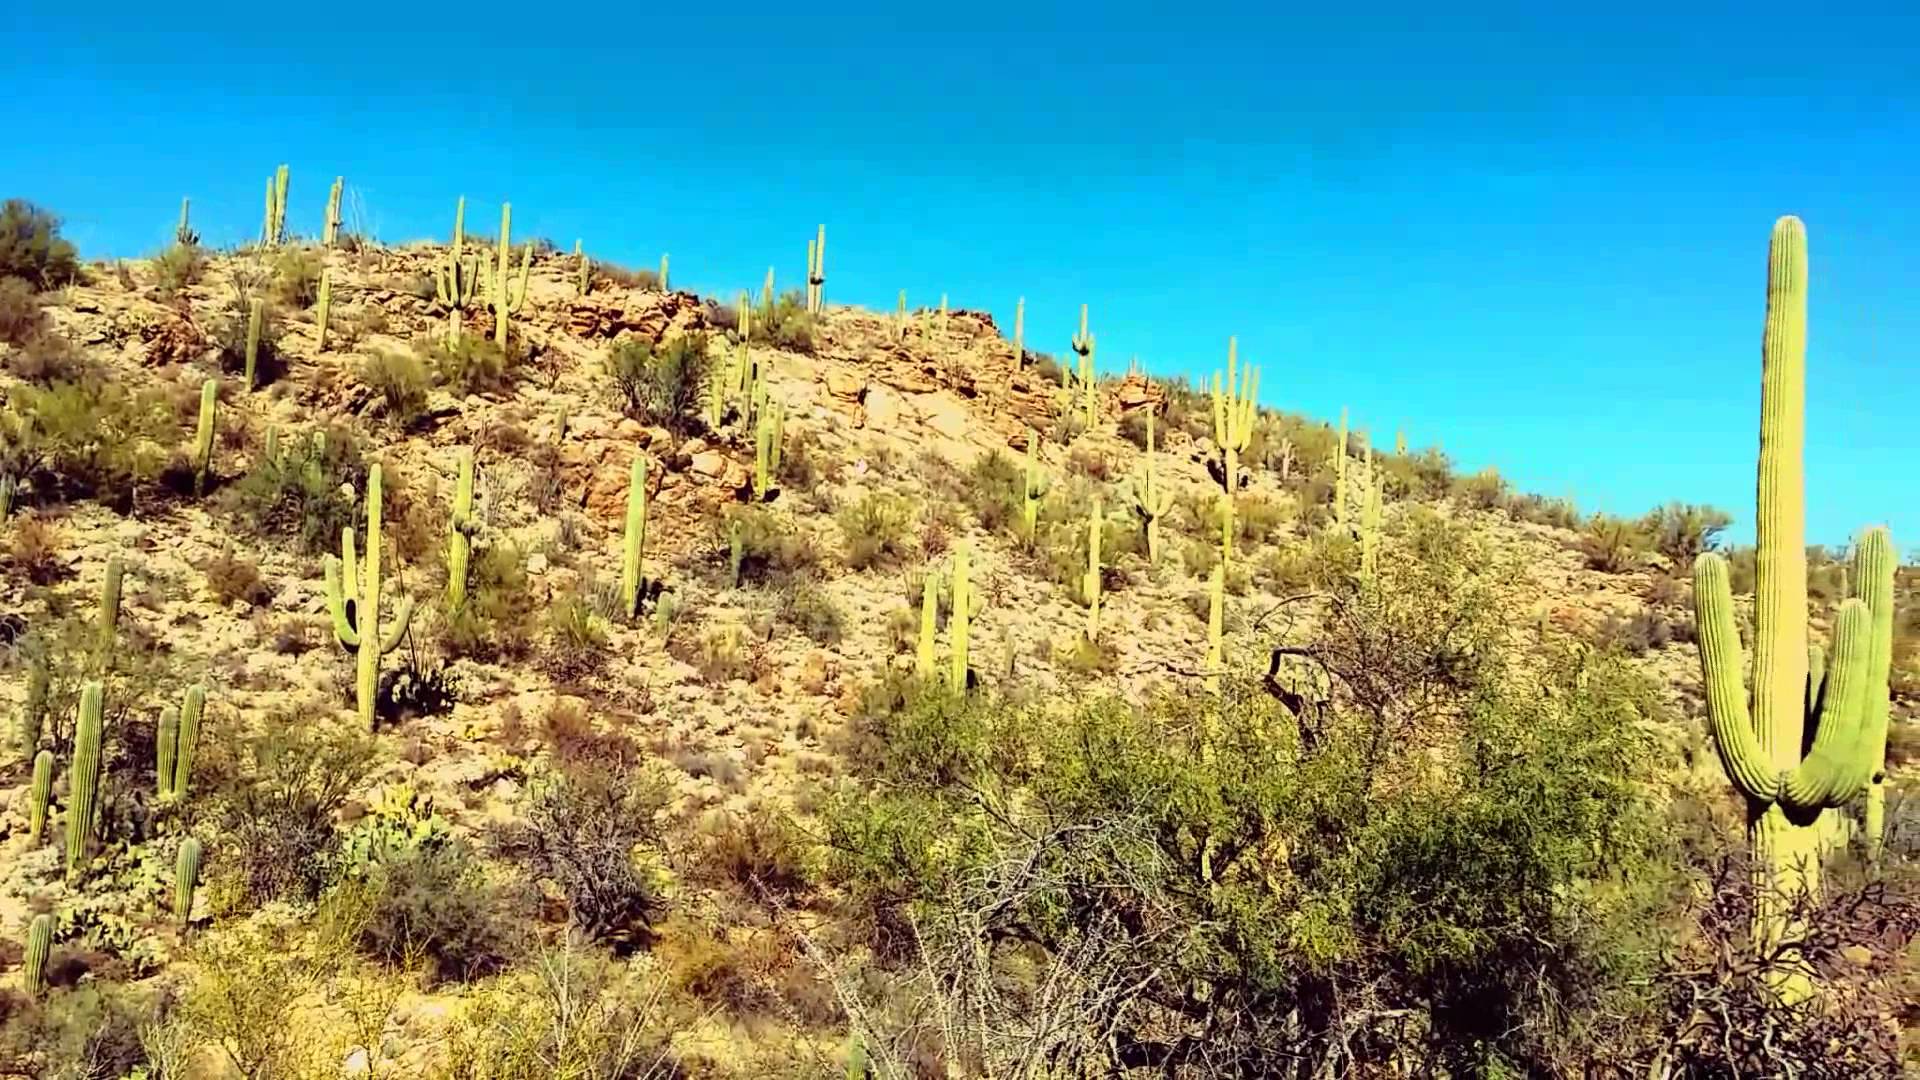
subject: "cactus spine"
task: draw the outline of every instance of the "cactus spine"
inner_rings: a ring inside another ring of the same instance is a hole
[[[1102,500],[1097,494],[1093,500],[1089,521],[1089,556],[1088,569],[1083,578],[1083,597],[1088,606],[1086,638],[1090,643],[1098,638],[1102,578],[1101,544],[1104,519]]]
[[[102,740],[103,689],[100,681],[88,681],[83,690],[70,770],[68,804],[66,810],[66,869],[70,878],[81,872],[89,858],[94,819],[97,811]]]
[[[449,344],[458,343],[461,331],[461,311],[476,298],[479,284],[481,255],[470,266],[460,261],[464,234],[464,196],[460,196],[456,206],[456,217],[451,245],[445,263],[434,267],[434,278],[437,302],[449,309]]]
[[[182,843],[177,854],[174,886],[173,913],[176,920],[183,924],[187,923],[191,913],[194,894],[199,880],[203,851],[201,841],[189,836]]]
[[[969,575],[969,549],[964,542],[955,549],[952,592],[952,611],[950,617],[950,659],[949,682],[952,692],[959,694],[966,692],[969,668],[970,620],[974,594]]]
[[[1807,262],[1804,226],[1795,217],[1777,220],[1770,241],[1767,306],[1762,355],[1761,433],[1758,472],[1757,569],[1751,712],[1742,680],[1740,644],[1734,620],[1727,562],[1719,553],[1703,553],[1694,564],[1694,587],[1702,669],[1716,746],[1730,779],[1747,801],[1750,842],[1770,888],[1755,912],[1755,942],[1764,952],[1790,931],[1782,897],[1802,892],[1817,895],[1823,812],[1842,805],[1870,785],[1885,739],[1884,688],[1890,645],[1893,556],[1885,529],[1868,530],[1855,550],[1854,596],[1839,607],[1831,663],[1808,640],[1804,515],[1805,367]],[[1790,1001],[1811,993],[1810,977],[1801,969],[1777,977],[1776,992]]]
[[[1133,476],[1131,498],[1134,510],[1144,522],[1149,564],[1157,563],[1160,548],[1159,537],[1159,521],[1171,508],[1172,495],[1163,485],[1157,482],[1154,460],[1155,446],[1155,411],[1150,405],[1146,415],[1146,453],[1142,472]]]
[[[344,647],[357,649],[356,695],[359,718],[369,731],[374,730],[379,658],[397,647],[407,630],[414,606],[410,597],[402,600],[386,638],[379,635],[379,606],[381,587],[381,465],[373,464],[369,470],[366,493],[367,515],[366,557],[363,565],[356,565],[352,526],[342,528],[342,557],[326,556],[324,567],[327,598],[336,636]]]
[[[937,575],[930,571],[923,582],[920,625],[916,658],[916,673],[922,680],[930,680],[934,675],[936,666],[935,641],[939,587]]]
[[[576,239],[574,254],[578,263],[576,286],[578,295],[584,297],[589,293],[591,278],[591,264],[588,256],[584,253],[581,240]]]
[[[473,452],[471,446],[463,446],[458,450],[456,488],[451,512],[448,547],[448,610],[456,611],[463,607],[466,598],[471,550],[471,540],[476,528],[472,513],[473,491]]]
[[[1234,500],[1238,490],[1239,456],[1249,445],[1255,419],[1258,371],[1251,363],[1237,369],[1237,339],[1230,336],[1228,359],[1223,383],[1221,373],[1215,372],[1212,389],[1214,432],[1222,457],[1223,498],[1221,508],[1223,561],[1231,560],[1235,525]]]
[[[1224,619],[1225,563],[1216,564],[1210,575],[1209,589],[1208,644],[1206,660],[1205,689],[1212,694],[1219,695],[1225,659],[1224,648]]]
[[[1334,495],[1334,519],[1337,526],[1345,526],[1347,513],[1346,482],[1348,451],[1348,410],[1344,405],[1341,410],[1337,438],[1334,448],[1336,475],[1336,481]]]
[[[1023,495],[1022,518],[1025,538],[1031,543],[1036,539],[1039,504],[1049,485],[1044,473],[1040,470],[1036,456],[1036,449],[1039,442],[1039,435],[1030,429],[1027,434],[1025,476],[1022,488]]]
[[[517,282],[512,280],[510,232],[511,224],[511,203],[503,203],[497,251],[486,281],[487,303],[495,318],[494,337],[496,343],[504,347],[508,339],[510,317],[524,308],[532,251],[531,243],[525,246]]]
[[[331,268],[323,268],[320,277],[316,316],[316,351],[324,351],[326,347],[326,338],[329,319],[331,299]]]
[[[193,456],[195,475],[195,495],[203,494],[209,478],[217,407],[217,380],[207,379],[202,383],[199,412]]]
[[[643,563],[647,526],[647,457],[636,452],[630,468],[629,496],[625,521],[622,573],[622,608],[629,619],[638,616],[644,586]]]
[[[337,175],[330,188],[323,225],[322,246],[330,248],[336,244],[341,223],[341,206],[344,178]]]
[[[825,227],[822,223],[818,228],[817,241],[810,241],[808,250],[807,309],[810,314],[819,315],[824,311],[824,275]]]
[[[243,378],[247,389],[250,393],[257,385],[256,375],[258,351],[264,317],[264,301],[256,296],[249,303],[249,310]]]
[[[50,914],[43,913],[35,916],[29,925],[23,963],[24,987],[29,997],[38,999],[46,991],[46,974],[51,950],[54,922]]]
[[[199,238],[196,232],[191,228],[189,220],[190,199],[184,196],[181,201],[180,213],[175,236],[176,243],[184,247],[192,247],[197,245]]]
[[[51,790],[54,756],[51,750],[43,749],[34,756],[29,800],[30,846],[37,848],[44,835]]]

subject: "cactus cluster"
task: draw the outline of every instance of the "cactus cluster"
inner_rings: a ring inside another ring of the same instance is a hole
[[[525,245],[517,281],[511,271],[511,203],[503,203],[496,253],[483,281],[487,307],[494,315],[494,341],[503,347],[508,343],[510,317],[522,310],[525,304],[532,253],[532,244]]]
[[[824,310],[824,276],[825,227],[822,223],[818,228],[817,239],[809,242],[808,249],[808,264],[806,302],[806,311],[818,317]]]
[[[964,693],[968,687],[970,667],[970,630],[972,618],[979,610],[979,597],[971,582],[969,547],[963,543],[956,547],[953,560],[949,623],[949,659],[947,677],[949,688],[955,693]],[[938,573],[929,572],[923,583],[919,634],[916,653],[916,672],[922,680],[934,679],[937,669],[936,638],[940,580]]]
[[[756,443],[760,438],[760,426],[769,411],[769,392],[766,366],[755,358],[749,345],[752,323],[752,307],[744,290],[738,300],[738,330],[732,357],[714,368],[707,385],[706,417],[709,429],[717,429],[731,416],[737,417],[743,429],[755,431]],[[778,451],[771,446],[773,471],[778,471]],[[779,432],[769,432],[777,447]]]
[[[1809,644],[1804,519],[1805,372],[1807,265],[1805,229],[1797,218],[1783,217],[1775,224],[1771,240],[1763,341],[1752,703],[1748,702],[1726,558],[1711,552],[1700,555],[1694,565],[1694,596],[1710,722],[1722,765],[1748,806],[1750,842],[1773,888],[1755,914],[1755,937],[1763,949],[1786,934],[1785,897],[1819,891],[1819,866],[1827,813],[1869,792],[1869,844],[1877,842],[1871,793],[1883,772],[1888,713],[1894,555],[1887,529],[1869,529],[1855,546],[1851,597],[1842,603],[1836,620],[1831,658]],[[1811,991],[1802,973],[1783,977],[1777,987],[1784,998],[1799,998]]]
[[[1131,501],[1134,511],[1143,520],[1149,564],[1157,563],[1160,549],[1159,528],[1161,520],[1172,507],[1172,495],[1165,485],[1157,481],[1155,465],[1155,411],[1150,405],[1146,414],[1146,445],[1142,471],[1132,478]]]
[[[1256,415],[1258,371],[1250,362],[1243,368],[1237,367],[1237,340],[1230,337],[1228,358],[1223,382],[1221,373],[1215,372],[1212,388],[1213,421],[1215,440],[1221,455],[1223,495],[1221,507],[1223,561],[1231,561],[1235,521],[1234,501],[1239,485],[1239,456],[1249,445]]]
[[[282,164],[267,180],[261,246],[266,247],[278,247],[285,238],[286,207],[289,176],[288,165]]]
[[[353,527],[342,528],[340,559],[327,555],[324,562],[325,590],[336,636],[343,647],[357,650],[356,703],[361,722],[369,731],[374,730],[379,658],[397,647],[408,629],[413,610],[412,598],[403,599],[384,638],[379,631],[379,606],[381,591],[381,518],[382,498],[381,465],[373,464],[369,470],[366,491],[367,534],[365,564],[356,563]]]
[[[342,222],[341,211],[344,178],[337,175],[330,188],[323,222],[322,247],[331,248],[336,244]]]
[[[449,310],[448,343],[457,344],[461,334],[462,311],[474,301],[478,294],[481,271],[479,255],[471,265],[462,261],[462,249],[464,238],[464,195],[457,200],[452,241],[445,260],[433,267],[436,301]]]
[[[163,712],[156,734],[156,763],[157,793],[163,799],[183,800],[188,793],[194,751],[205,706],[205,688],[195,683],[185,691],[182,706],[177,712],[170,707]]]

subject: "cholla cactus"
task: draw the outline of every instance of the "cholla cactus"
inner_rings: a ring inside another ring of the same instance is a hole
[[[337,175],[330,188],[323,225],[322,246],[330,248],[337,243],[339,228],[342,223],[341,208],[344,178]]]
[[[51,950],[54,926],[53,916],[43,912],[32,919],[27,932],[23,969],[24,988],[29,997],[37,999],[45,993],[47,968]]]
[[[1804,227],[1797,218],[1783,217],[1775,224],[1771,240],[1763,355],[1757,529],[1757,566],[1752,704],[1749,710],[1726,559],[1712,551],[1696,558],[1694,590],[1702,669],[1716,746],[1730,779],[1748,802],[1750,842],[1772,885],[1755,914],[1755,937],[1765,951],[1789,932],[1784,899],[1798,893],[1818,894],[1823,815],[1870,788],[1883,760],[1891,644],[1892,543],[1885,529],[1868,530],[1855,549],[1854,595],[1839,607],[1831,663],[1808,640],[1804,513],[1805,369],[1807,264]],[[1812,991],[1805,972],[1790,972],[1776,982],[1781,997],[1798,1000]]]
[[[532,251],[532,244],[525,245],[517,283],[511,276],[511,247],[510,243],[511,203],[503,203],[497,252],[486,277],[485,288],[488,308],[493,312],[495,320],[494,337],[496,343],[504,347],[508,342],[510,317],[522,310],[525,304]]]
[[[644,551],[646,540],[648,511],[647,472],[647,456],[636,452],[630,467],[629,496],[624,528],[621,594],[623,611],[630,620],[639,614],[641,598],[644,588]]]
[[[195,891],[199,880],[203,851],[201,841],[189,836],[182,843],[177,853],[173,901],[173,912],[175,919],[184,925],[189,920]]]
[[[86,683],[82,692],[69,779],[69,795],[66,810],[66,868],[69,878],[76,877],[85,867],[90,855],[94,819],[98,808],[102,735],[103,685],[97,680]]]
[[[1146,453],[1142,472],[1132,477],[1131,504],[1144,523],[1149,563],[1157,563],[1160,548],[1159,539],[1159,521],[1171,509],[1172,497],[1164,485],[1156,481],[1154,436],[1155,424],[1154,411],[1150,406],[1146,415]]]
[[[464,606],[467,590],[472,541],[477,525],[472,514],[474,478],[473,452],[470,445],[459,448],[456,466],[457,478],[449,525],[447,604],[449,611],[457,611]]]
[[[364,566],[356,565],[353,527],[342,528],[342,557],[326,556],[324,567],[326,594],[336,636],[344,647],[357,650],[356,700],[360,719],[370,732],[374,730],[379,658],[397,647],[407,630],[414,606],[411,598],[403,599],[386,637],[379,634],[379,607],[381,587],[381,465],[375,464],[369,468],[366,494],[367,516],[366,556]]]
[[[1088,568],[1082,579],[1083,600],[1088,606],[1086,637],[1089,642],[1097,641],[1098,636],[1102,582],[1101,544],[1104,521],[1102,501],[1097,494],[1093,500],[1089,521],[1089,557]]]
[[[316,351],[325,351],[331,301],[331,268],[323,267],[320,276],[316,315]]]
[[[437,302],[449,309],[449,344],[457,344],[461,333],[461,312],[477,297],[481,272],[479,256],[471,266],[462,262],[461,253],[464,235],[464,195],[457,200],[455,223],[451,245],[444,263],[434,266],[434,279]]]
[[[217,398],[217,380],[207,379],[202,384],[197,428],[193,455],[196,495],[203,494],[209,478],[216,420]]]
[[[1237,371],[1237,339],[1230,337],[1228,358],[1223,385],[1221,373],[1216,372],[1213,380],[1212,397],[1215,440],[1222,454],[1222,561],[1231,560],[1235,523],[1234,500],[1238,490],[1239,456],[1249,446],[1257,409],[1258,370],[1252,363]]]
[[[44,835],[51,791],[54,756],[51,750],[43,749],[34,756],[29,801],[29,846],[37,849]]]
[[[817,241],[809,241],[806,304],[808,313],[820,315],[824,309],[824,270],[825,228],[823,223],[818,228]]]

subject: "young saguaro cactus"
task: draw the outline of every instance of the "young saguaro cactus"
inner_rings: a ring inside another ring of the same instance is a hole
[[[1886,717],[1879,707],[1889,673],[1893,560],[1891,540],[1884,529],[1868,530],[1855,550],[1854,595],[1839,608],[1831,662],[1808,641],[1804,493],[1806,297],[1808,273],[1804,225],[1790,215],[1775,222],[1770,244],[1766,321],[1763,339],[1752,701],[1743,686],[1740,644],[1735,624],[1727,559],[1705,552],[1694,561],[1694,590],[1702,669],[1716,747],[1730,779],[1747,801],[1750,843],[1771,887],[1754,914],[1756,942],[1764,949],[1787,934],[1786,897],[1818,893],[1822,815],[1868,788],[1884,747]],[[1779,980],[1780,996],[1797,1000],[1812,991],[1803,972]]]
[[[264,300],[258,297],[250,299],[244,363],[243,378],[246,389],[250,392],[257,386],[257,362],[259,345],[264,317]]]
[[[124,573],[124,564],[117,554],[108,559],[103,583],[96,631],[98,648],[102,657],[110,657],[115,639],[120,608]]]
[[[381,465],[375,464],[369,468],[366,493],[367,517],[366,557],[363,565],[356,565],[353,527],[342,528],[342,554],[339,560],[328,554],[324,564],[326,594],[336,636],[344,648],[357,649],[356,700],[359,717],[369,731],[374,730],[379,658],[398,646],[406,632],[413,610],[412,598],[403,599],[385,638],[379,634],[379,608],[381,588],[381,510],[382,502]]]
[[[923,680],[933,679],[936,667],[935,639],[936,635],[939,586],[938,575],[930,571],[923,582],[919,632],[916,656],[916,673]]]
[[[336,176],[330,188],[325,213],[321,246],[330,248],[334,246],[338,239],[339,228],[342,223],[341,208],[344,180],[343,176]]]
[[[202,384],[197,428],[193,455],[196,495],[204,494],[210,472],[216,418],[218,385],[215,379],[207,379]]]
[[[1097,641],[1098,636],[1102,582],[1101,544],[1104,522],[1102,499],[1097,495],[1093,499],[1089,521],[1089,564],[1082,580],[1082,594],[1088,608],[1086,637],[1089,642]]]
[[[784,408],[776,402],[761,407],[755,431],[755,469],[753,485],[755,499],[764,499],[776,491],[776,482],[780,465],[784,426]]]
[[[955,549],[952,592],[952,609],[949,622],[950,648],[949,686],[954,693],[963,694],[967,690],[969,666],[970,624],[975,595],[970,579],[970,555],[967,543],[962,543]]]
[[[189,920],[195,891],[200,877],[203,849],[201,842],[197,838],[188,837],[182,843],[177,854],[173,901],[173,913],[176,920],[183,924]]]
[[[586,296],[589,292],[591,281],[591,265],[589,257],[584,253],[581,240],[576,239],[573,253],[577,261],[576,293],[580,296]]]
[[[647,456],[636,452],[630,470],[630,483],[623,544],[622,607],[629,620],[638,615],[644,586],[644,551],[646,540],[648,511],[647,486]]]
[[[331,301],[331,269],[323,267],[320,276],[316,315],[316,351],[325,351]]]
[[[196,683],[186,689],[177,718],[169,766],[161,770],[162,795],[178,800],[185,799],[188,793],[192,767],[201,721],[204,714],[206,694],[204,685]]]
[[[265,214],[263,226],[262,246],[275,247],[282,243],[285,237],[285,220],[289,171],[287,165],[283,164],[267,180]]]
[[[54,756],[51,750],[43,749],[34,756],[29,801],[29,838],[30,846],[37,848],[44,834],[51,790]]]
[[[1221,688],[1221,677],[1224,670],[1224,619],[1225,563],[1215,564],[1209,582],[1208,648],[1206,658],[1205,688],[1210,694],[1219,695]]]
[[[808,312],[815,315],[821,314],[824,308],[824,274],[825,227],[823,223],[818,226],[817,240],[809,242],[808,255],[808,269],[806,302]]]
[[[23,965],[24,988],[29,997],[37,999],[45,993],[48,962],[50,957],[54,926],[54,920],[52,914],[42,913],[33,918],[28,927]]]
[[[471,265],[462,262],[461,253],[464,237],[464,196],[459,196],[456,207],[456,216],[451,244],[445,261],[435,265],[433,273],[437,302],[449,309],[449,344],[458,343],[461,331],[461,313],[477,297],[481,272],[479,255]]]
[[[68,803],[66,809],[66,870],[70,879],[82,871],[89,859],[94,820],[99,802],[99,791],[104,693],[101,683],[96,680],[87,682],[82,691],[70,770]]]
[[[449,611],[456,611],[464,606],[467,591],[472,537],[477,527],[472,514],[473,490],[473,452],[471,446],[463,446],[458,450],[456,488],[451,510],[449,533],[447,602]]]
[[[191,228],[189,220],[190,198],[184,196],[181,201],[180,213],[175,235],[176,243],[183,247],[190,247],[197,246],[199,239],[198,234]]]
[[[1146,416],[1146,453],[1142,471],[1132,478],[1131,497],[1132,507],[1144,522],[1149,564],[1157,563],[1160,548],[1159,527],[1161,519],[1171,508],[1172,496],[1165,486],[1157,481],[1154,458],[1155,448],[1155,421],[1153,408],[1149,407]]]
[[[487,305],[495,317],[494,340],[503,347],[507,344],[510,318],[524,308],[532,251],[532,244],[525,245],[517,283],[511,275],[511,204],[503,202],[497,251],[486,278]]]
[[[1336,479],[1333,510],[1335,524],[1342,527],[1346,524],[1347,512],[1346,482],[1348,453],[1348,411],[1346,406],[1342,406],[1337,437],[1333,451],[1335,459]]]
[[[1038,514],[1040,502],[1050,485],[1045,473],[1040,469],[1036,455],[1039,438],[1038,433],[1030,429],[1027,434],[1025,454],[1025,469],[1022,487],[1022,520],[1024,536],[1029,543],[1033,542],[1037,535]]]
[[[1250,363],[1237,370],[1237,339],[1230,337],[1228,359],[1223,383],[1221,373],[1215,372],[1212,388],[1212,399],[1215,439],[1222,456],[1222,561],[1231,559],[1235,527],[1234,500],[1238,488],[1239,456],[1249,445],[1255,421],[1258,369]]]

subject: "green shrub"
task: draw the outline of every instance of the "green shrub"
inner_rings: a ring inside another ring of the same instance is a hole
[[[682,434],[691,428],[699,415],[708,364],[708,335],[697,332],[669,339],[657,346],[643,337],[629,337],[615,344],[608,365],[628,413]]]
[[[338,427],[282,436],[277,457],[257,456],[249,472],[222,492],[228,509],[257,533],[294,538],[303,553],[317,555],[337,551],[341,528],[357,524],[355,498],[349,493],[364,482],[364,468],[358,443],[348,428]]]
[[[198,283],[204,275],[208,261],[204,250],[197,245],[175,243],[153,259],[152,264],[157,292],[164,298],[171,298],[180,294],[188,287]]]
[[[424,959],[436,981],[467,980],[504,970],[519,952],[523,937],[518,920],[525,918],[510,890],[494,885],[461,842],[450,842],[404,849],[373,861],[363,882],[342,884],[341,889],[365,891],[356,900],[364,906],[356,943],[363,954],[393,966],[405,966]]]
[[[6,367],[15,376],[25,381],[47,386],[58,383],[93,384],[104,380],[103,369],[69,339],[49,326],[43,326],[14,348],[6,357]]]
[[[835,516],[843,537],[845,562],[852,570],[863,570],[896,561],[907,553],[907,537],[912,518],[912,508],[906,498],[875,490],[862,495],[859,500],[844,507]]]
[[[256,904],[279,898],[314,899],[329,879],[338,838],[335,817],[375,762],[375,745],[367,737],[317,728],[308,718],[275,717],[266,724],[264,733],[244,739],[236,778],[220,792],[219,800],[229,841],[215,866],[230,879],[230,890]]]
[[[1006,528],[1018,529],[1020,525],[1025,477],[1025,465],[996,448],[977,458],[967,472],[963,489],[964,497],[981,528],[996,532]]]
[[[79,271],[76,248],[59,234],[60,222],[57,217],[25,200],[7,199],[0,207],[0,277],[19,277],[40,290],[47,290],[77,280]]]
[[[447,612],[446,639],[452,654],[489,660],[510,659],[525,655],[530,646],[532,614],[538,600],[529,586],[521,551],[510,543],[489,544],[471,561],[466,602],[461,608]]]
[[[282,307],[303,310],[312,306],[317,300],[322,269],[321,259],[315,252],[301,248],[284,248],[274,260],[270,296],[272,302]]]
[[[248,334],[251,314],[251,299],[258,291],[241,277],[236,276],[236,288],[225,307],[220,311],[214,334],[221,370],[230,374],[241,374],[245,372]],[[261,325],[255,357],[255,379],[258,386],[268,386],[285,373],[286,360],[279,347],[282,330],[280,308],[271,301],[263,304]]]
[[[810,353],[814,350],[815,328],[812,315],[807,311],[803,294],[798,290],[791,290],[781,295],[771,308],[764,304],[754,308],[750,340],[755,343],[767,344],[793,352]]]
[[[475,334],[463,334],[457,341],[449,343],[443,339],[437,339],[426,345],[427,361],[439,383],[462,396],[503,392],[511,389],[523,346],[517,339],[505,348],[488,337]]]
[[[136,490],[158,479],[182,435],[167,396],[158,390],[132,391],[116,380],[74,384],[63,382],[44,387],[24,385],[13,388],[0,415],[0,467],[18,477],[37,476],[36,490],[56,499],[86,496],[119,507],[129,506]]]
[[[1641,523],[1622,519],[1597,512],[1587,523],[1581,543],[1589,568],[1608,573],[1625,573],[1640,569],[1650,549],[1649,539]]]
[[[413,353],[377,350],[363,360],[360,375],[362,383],[377,394],[385,404],[387,416],[403,430],[413,427],[424,415],[431,383],[426,368]]]
[[[845,616],[831,594],[821,585],[808,581],[801,581],[794,584],[781,595],[780,618],[821,645],[833,645],[839,643],[844,631]]]
[[[730,505],[716,521],[715,542],[722,559],[730,559],[733,539],[737,528],[741,554],[740,575],[742,582],[776,582],[817,575],[820,555],[810,530],[799,522],[762,507],[746,505]]]
[[[0,277],[0,343],[19,346],[40,333],[47,324],[46,316],[33,286],[22,277]]]
[[[659,857],[664,813],[672,792],[658,768],[637,769],[608,764],[578,764],[537,784],[523,822],[507,827],[496,836],[499,851],[537,877],[554,881],[567,898],[572,922],[585,933],[623,953],[649,943],[655,921],[666,910],[663,891],[651,872],[636,863],[635,851],[642,848]]]
[[[1489,467],[1472,475],[1453,478],[1451,486],[1451,495],[1466,506],[1477,509],[1491,509],[1503,506],[1509,495],[1508,484],[1495,468]]]
[[[1715,547],[1718,535],[1731,524],[1731,516],[1719,508],[1675,502],[1649,513],[1642,526],[1650,536],[1653,547],[1678,566],[1690,566],[1698,555]]]

